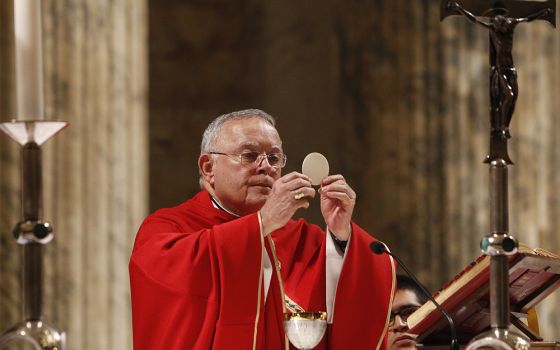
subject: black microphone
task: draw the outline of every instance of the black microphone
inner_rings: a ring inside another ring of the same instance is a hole
[[[431,294],[418,280],[415,276],[406,266],[399,257],[388,251],[383,243],[379,241],[375,241],[371,243],[370,248],[373,253],[379,255],[385,253],[393,257],[402,268],[415,283],[419,286],[423,293],[436,307],[445,317],[449,323],[449,327],[451,331],[451,343],[450,348],[453,350],[459,350],[458,338],[457,340],[456,329],[453,320],[444,308],[433,298]]]

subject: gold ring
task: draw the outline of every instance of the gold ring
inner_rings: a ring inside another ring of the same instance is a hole
[[[299,200],[304,197],[304,193],[300,190],[298,191],[294,194],[294,198],[295,200]]]

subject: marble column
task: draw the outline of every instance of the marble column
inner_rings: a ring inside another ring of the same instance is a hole
[[[69,121],[70,127],[44,145],[44,217],[54,225],[56,239],[46,248],[45,298],[44,319],[67,331],[68,349],[128,349],[132,348],[129,284],[127,266],[135,232],[147,210],[147,5],[145,1],[131,0],[103,1],[42,1],[43,27],[45,106],[45,119]],[[0,184],[2,190],[0,260],[9,262],[0,266],[1,282],[0,293],[0,328],[4,328],[19,320],[19,250],[9,232],[20,216],[19,189],[19,154],[15,148],[2,147],[9,142],[2,136],[1,141]],[[3,103],[2,120],[10,118]],[[2,90],[11,85],[2,81]],[[2,60],[10,56],[2,51]],[[2,49],[9,47],[3,39]]]
[[[515,133],[511,143],[513,159],[516,165],[511,168],[510,203],[510,226],[513,234],[532,247],[541,247],[555,253],[560,254],[560,138],[560,121],[558,113],[560,109],[560,38],[559,32],[546,23],[539,21],[517,27],[515,56],[519,77],[520,92],[516,110],[511,128]],[[545,300],[538,308],[542,329],[549,337],[557,339],[560,332],[560,318],[557,311],[560,307],[560,292],[556,291],[553,295]]]

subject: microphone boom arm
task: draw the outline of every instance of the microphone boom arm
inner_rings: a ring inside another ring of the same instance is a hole
[[[448,321],[451,332],[452,341],[450,346],[451,350],[459,350],[459,346],[454,321],[444,308],[436,301],[428,290],[424,286],[407,267],[398,256],[395,255],[388,251],[384,244],[378,241],[374,241],[370,246],[370,248],[375,254],[380,255],[385,253],[389,255],[394,258],[401,267],[413,280],[420,288],[424,294],[436,307]]]

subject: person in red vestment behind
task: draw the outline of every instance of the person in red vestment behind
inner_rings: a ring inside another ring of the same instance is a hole
[[[326,176],[317,192],[307,176],[295,171],[282,176],[281,172],[286,163],[281,140],[272,117],[263,111],[251,109],[222,115],[213,121],[204,132],[198,164],[200,175],[201,192],[177,207],[160,209],[145,219],[138,232],[129,265],[131,290],[134,350],[175,349],[294,349],[284,334],[283,317],[285,312],[328,311],[328,331],[316,349],[385,349],[390,311],[395,285],[394,263],[388,255],[374,255],[368,247],[375,239],[351,220],[357,196],[341,175]],[[318,196],[326,228],[291,218],[297,210],[310,207],[309,199]]]

